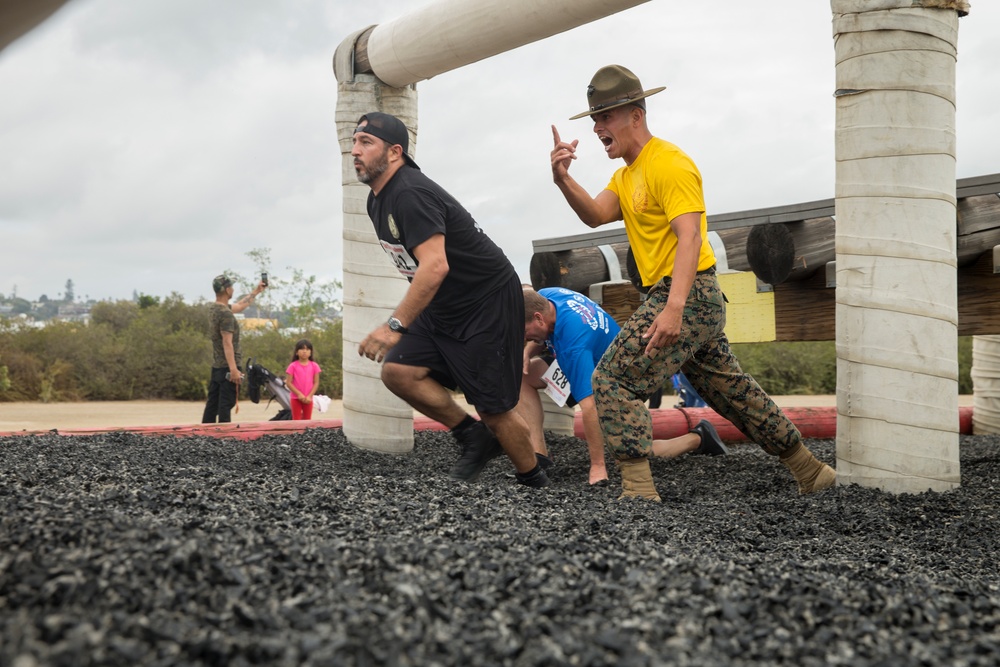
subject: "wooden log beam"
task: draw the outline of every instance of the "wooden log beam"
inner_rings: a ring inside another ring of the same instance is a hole
[[[377,26],[369,26],[357,39],[354,46],[354,73],[358,73],[373,74],[372,66],[368,56],[368,45],[371,34]]]
[[[998,268],[994,259],[1000,252],[992,252],[983,253],[975,263],[958,271],[958,334],[962,336],[975,335],[993,335],[1000,334],[1000,274],[994,273]]]
[[[826,271],[817,271],[805,280],[786,282],[773,287],[774,299],[775,341],[806,341],[835,340],[835,290],[827,286]],[[1000,273],[993,272],[1000,268],[1000,246],[996,251],[984,252],[974,264],[958,269],[958,335],[1000,335]],[[640,302],[639,294],[630,282],[618,281],[592,285],[588,293],[620,324],[630,317]]]
[[[765,224],[752,227],[747,239],[745,252],[750,268],[762,282],[775,285],[788,281],[807,280],[828,263],[835,260],[835,221],[831,216],[798,222]],[[1000,243],[1000,196],[995,194],[966,197],[958,201],[956,221],[957,235],[957,262],[960,267],[975,264],[981,256]]]
[[[541,3],[536,0],[438,0],[412,10],[391,22],[374,26],[353,44],[353,72],[337,72],[338,81],[351,81],[354,73],[370,73],[389,86],[400,88],[577,27],[644,3],[649,0],[547,0]]]
[[[534,253],[529,264],[529,275],[533,288],[537,290],[546,287],[560,287],[587,294],[591,284],[621,280],[623,275],[610,275],[607,262],[599,247],[588,247],[567,251],[540,253]],[[611,246],[622,270],[626,265],[628,243],[618,243]]]
[[[806,341],[835,340],[835,305],[836,297],[835,290],[827,287],[825,271],[816,271],[807,279],[794,282],[787,282],[774,286],[775,341]]]
[[[777,236],[791,241],[795,258],[784,281],[773,285],[775,317],[775,341],[835,340],[835,289],[826,269],[834,260],[835,221],[828,215],[795,221],[793,217],[805,211],[826,214],[832,211],[833,200],[809,204],[709,217],[709,228],[719,234],[725,248],[729,269],[753,271],[748,255],[751,232],[759,227],[785,227]],[[959,335],[1000,335],[1000,194],[1000,173],[957,181],[958,204],[956,211]],[[628,267],[628,244],[623,230],[610,230],[535,242],[536,252],[531,261],[531,280],[535,288],[560,286],[587,294],[592,284],[618,280],[618,276],[609,276],[603,257],[595,246],[599,244],[612,246],[621,266]],[[628,315],[630,295],[616,291],[622,287],[602,287],[616,311],[613,316],[620,321]],[[573,254],[584,249],[592,250],[590,255],[578,258]],[[587,268],[580,278],[574,274],[578,265]],[[757,223],[752,226],[736,226],[752,218]],[[761,236],[765,244],[772,243],[772,236]]]
[[[819,271],[808,279],[774,286],[775,340],[782,341],[835,340],[835,290],[827,287],[825,272]],[[971,265],[958,269],[958,336],[1000,334],[1000,273],[995,273],[994,251],[981,253],[978,260]]]
[[[773,285],[781,284],[789,280],[802,280],[810,277],[819,269],[835,259],[835,222],[831,216],[791,223],[759,225],[752,227],[747,239],[746,256],[751,269],[762,282]]]
[[[977,263],[985,252],[1000,244],[1000,195],[988,194],[960,199],[957,206],[957,223],[958,227],[957,246],[958,267],[970,266]]]
[[[535,290],[547,287],[561,287],[586,294],[593,283],[621,280],[623,276],[609,274],[604,256],[595,245],[551,252],[534,252],[529,264],[529,273],[532,286]],[[728,269],[740,271],[751,270],[745,252],[747,238],[752,227],[724,230],[718,232],[726,251]],[[623,271],[628,265],[628,241],[607,244],[614,252]]]

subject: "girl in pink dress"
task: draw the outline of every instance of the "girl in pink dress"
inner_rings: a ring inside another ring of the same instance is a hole
[[[306,339],[302,339],[296,343],[292,361],[286,369],[287,379],[286,383],[292,393],[291,402],[292,420],[311,420],[313,405],[313,397],[319,386],[320,367],[313,359],[313,345]]]

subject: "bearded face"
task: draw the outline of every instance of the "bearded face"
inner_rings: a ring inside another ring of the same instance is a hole
[[[378,143],[382,145],[380,151],[373,141],[369,150],[363,150],[358,154],[354,154],[354,165],[358,180],[362,183],[368,184],[372,182],[387,171],[389,165],[388,160],[389,146],[382,142]]]

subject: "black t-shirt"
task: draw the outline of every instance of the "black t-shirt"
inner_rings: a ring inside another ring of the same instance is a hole
[[[454,323],[463,319],[466,310],[479,307],[483,300],[517,274],[503,252],[482,230],[472,217],[455,198],[417,169],[404,165],[393,176],[377,196],[369,194],[367,210],[382,246],[401,274],[411,281],[418,265],[411,251],[437,233],[445,235],[445,250],[449,271],[428,308],[429,314],[443,323]]]

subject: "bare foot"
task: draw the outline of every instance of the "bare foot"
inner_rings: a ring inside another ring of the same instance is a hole
[[[594,484],[604,481],[608,479],[607,471],[605,467],[598,468],[591,468],[589,476],[589,484],[593,485]]]

